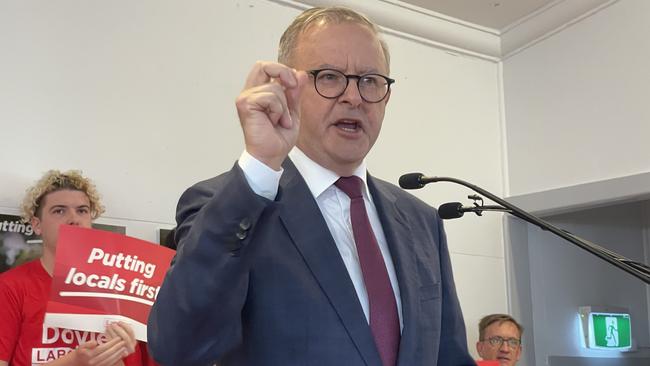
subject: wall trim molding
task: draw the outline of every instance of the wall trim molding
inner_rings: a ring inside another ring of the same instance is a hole
[[[537,192],[507,197],[507,201],[533,214],[545,216],[598,207],[629,202],[640,201],[650,199],[650,172],[614,178]]]
[[[501,39],[502,59],[506,59],[542,41],[583,20],[620,1],[621,0],[560,0],[551,3],[546,6],[510,25],[501,32]]]
[[[268,0],[272,2],[302,10],[314,6],[331,6],[338,5],[350,7],[367,15],[380,26],[385,33],[407,39],[436,48],[493,62],[497,62],[512,56],[537,43],[621,0],[557,0],[521,19],[502,30],[498,30],[480,26],[396,0],[302,0],[298,1],[288,0]]]

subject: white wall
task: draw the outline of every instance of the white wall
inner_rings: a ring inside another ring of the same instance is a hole
[[[102,222],[127,225],[127,234],[155,241],[155,228],[172,226],[175,206],[181,192],[195,182],[230,168],[243,147],[233,102],[251,65],[258,59],[274,59],[277,42],[284,28],[299,10],[273,1],[129,1],[91,2],[79,0],[42,1],[26,0],[0,3],[0,136],[4,152],[0,157],[0,210],[15,213],[24,190],[47,169],[81,169],[96,181],[108,209]],[[395,32],[386,37],[393,53],[392,75],[397,81],[389,105],[382,136],[368,160],[371,174],[395,182],[402,173],[417,170],[433,175],[450,175],[467,179],[498,194],[502,193],[498,65],[488,60],[447,52]],[[448,223],[447,228],[458,290],[467,322],[471,347],[477,338],[476,323],[485,312],[507,312],[502,232],[496,215]],[[446,201],[463,200],[469,191],[442,183],[417,193],[434,206]],[[470,143],[481,148],[466,148]]]
[[[646,102],[650,91],[650,70],[646,64],[650,54],[650,43],[646,41],[650,30],[650,1],[621,0],[593,15],[504,60],[504,86],[507,128],[508,164],[510,196],[642,173],[650,171],[650,146],[647,142],[650,131],[650,104]]]
[[[507,147],[508,196],[523,208],[543,212],[567,212],[551,219],[553,223],[633,259],[648,263],[648,229],[650,222],[647,203],[607,206],[612,204],[647,199],[650,187],[646,185],[650,164],[647,138],[650,134],[650,106],[646,100],[650,90],[650,75],[646,61],[650,55],[650,46],[645,38],[650,30],[650,2],[633,0],[610,1],[598,11],[529,46],[503,60],[503,76]],[[646,365],[649,352],[648,287],[639,280],[587,253],[538,229],[528,227],[515,220],[507,222],[509,293],[513,313],[520,318],[528,329],[525,339],[525,366],[538,365],[634,365]],[[635,344],[641,348],[638,352],[625,355],[585,350],[580,343],[576,321],[576,307],[587,304],[629,307],[635,319]],[[573,210],[587,207],[592,210],[567,213]]]
[[[16,1],[4,2],[0,17],[2,56],[0,99],[0,120],[3,125],[5,152],[2,157],[3,183],[0,206],[14,207],[26,186],[48,168],[80,168],[96,180],[107,202],[107,217],[171,223],[176,201],[182,190],[194,182],[229,167],[236,158],[241,148],[240,134],[232,101],[242,86],[247,69],[256,59],[271,57],[283,24],[291,18],[291,11],[263,1],[247,3],[198,1],[190,3],[147,1],[88,2],[84,1]],[[261,24],[269,15],[278,21],[261,34],[255,34],[253,24]],[[238,56],[232,58],[233,48]]]

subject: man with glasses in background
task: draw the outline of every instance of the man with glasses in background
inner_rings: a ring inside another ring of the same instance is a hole
[[[474,364],[467,351],[465,328],[455,289],[445,235],[437,211],[406,192],[367,173],[365,158],[378,137],[394,80],[389,77],[389,52],[375,25],[364,16],[344,7],[308,9],[296,18],[280,39],[279,62],[256,62],[236,103],[246,148],[231,171],[195,185],[183,194],[178,205],[176,238],[180,246],[149,317],[149,344],[155,359],[165,365],[202,365],[218,361],[220,365],[328,365],[365,366],[425,365],[454,366]]]
[[[523,334],[523,328],[514,318],[509,315],[503,314],[491,314],[482,318],[479,323],[479,340],[476,345],[477,351],[483,360],[495,360],[499,361],[500,366],[513,366],[517,364],[521,354],[521,338]]]

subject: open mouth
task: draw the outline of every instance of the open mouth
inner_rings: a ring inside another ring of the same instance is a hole
[[[335,123],[336,127],[347,132],[356,132],[361,130],[361,125],[358,121],[354,120],[345,119],[341,119]]]

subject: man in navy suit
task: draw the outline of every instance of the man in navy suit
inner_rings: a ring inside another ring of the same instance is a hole
[[[445,236],[437,211],[393,185],[373,177],[366,173],[365,157],[378,137],[390,95],[389,54],[375,27],[367,18],[347,8],[313,8],[298,16],[281,37],[279,62],[256,62],[236,103],[245,142],[245,151],[230,171],[191,187],[181,197],[177,212],[179,249],[150,314],[148,338],[155,359],[164,365],[267,365],[272,366],[309,365],[457,366],[474,364],[467,351],[465,327],[457,299]]]

